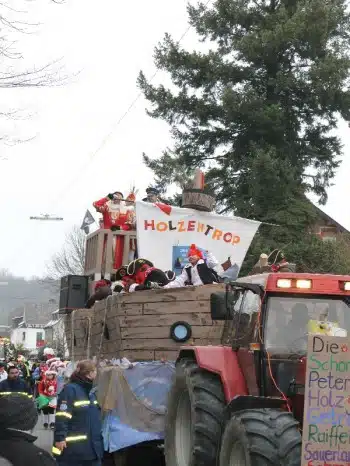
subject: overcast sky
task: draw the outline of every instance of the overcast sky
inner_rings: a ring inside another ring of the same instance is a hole
[[[71,76],[70,82],[62,87],[31,89],[2,89],[2,102],[7,102],[7,108],[19,108],[31,117],[14,122],[0,122],[0,129],[9,131],[13,137],[27,139],[36,135],[32,141],[10,147],[0,147],[0,268],[7,268],[15,274],[25,276],[42,275],[51,256],[62,247],[65,235],[75,224],[80,224],[87,208],[92,209],[92,202],[117,189],[126,192],[134,182],[142,195],[153,176],[142,164],[141,155],[143,151],[153,156],[159,156],[164,148],[171,143],[167,124],[149,118],[145,113],[146,102],[140,97],[119,125],[118,122],[137,96],[136,79],[140,68],[150,77],[155,71],[152,55],[154,47],[167,31],[178,40],[187,29],[186,0],[156,0],[123,2],[119,0],[67,0],[62,6],[46,0],[17,0],[17,4],[26,5],[28,22],[40,22],[35,34],[19,36],[17,46],[24,56],[23,63],[14,66],[34,65],[39,66],[61,57],[66,73]],[[324,210],[350,230],[350,216],[348,206],[350,161],[349,128],[343,123],[339,129],[344,145],[344,160],[335,180],[335,185],[329,192],[329,201]],[[29,220],[29,216],[45,213],[64,217],[64,222],[37,222]],[[182,42],[187,48],[196,46],[195,34],[189,30]],[[155,83],[164,78],[158,73]]]

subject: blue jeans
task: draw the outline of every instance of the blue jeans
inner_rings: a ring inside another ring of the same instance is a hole
[[[91,460],[83,461],[65,462],[61,462],[56,460],[58,466],[100,466],[102,465],[101,460]]]

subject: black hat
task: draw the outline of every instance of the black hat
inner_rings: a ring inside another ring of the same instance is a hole
[[[117,269],[115,276],[115,280],[117,281],[122,280],[122,278],[129,274],[127,272],[127,267],[128,266],[124,265]]]
[[[131,276],[138,272],[140,268],[144,265],[146,265],[150,267],[154,267],[153,263],[147,260],[148,259],[138,258],[131,262],[127,267],[127,273],[130,277]]]
[[[12,393],[8,395],[0,395],[0,430],[10,428],[27,431],[34,428],[38,419],[38,412],[33,400],[24,394]]]
[[[158,195],[159,193],[159,192],[156,188],[150,187],[149,186],[146,190],[146,193],[149,194],[153,194]]]
[[[166,272],[165,270],[165,274],[168,280],[170,281],[174,281],[176,277],[176,276],[175,272],[171,270],[167,270]]]
[[[118,194],[122,196],[123,199],[124,197],[124,196],[122,192],[118,191],[117,191],[113,193],[114,195]]]
[[[155,269],[148,275],[147,280],[149,282],[155,282],[161,286],[164,286],[168,284],[169,282],[169,280],[166,275],[162,270],[158,269]]]
[[[123,291],[124,289],[125,288],[121,285],[115,285],[114,289],[113,290],[114,293],[119,293]]]

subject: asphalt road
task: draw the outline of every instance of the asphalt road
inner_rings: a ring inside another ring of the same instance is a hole
[[[46,450],[49,452],[51,452],[53,444],[53,432],[49,429],[44,429],[43,424],[42,426],[42,421],[39,416],[39,421],[36,427],[33,432],[33,435],[38,437],[39,438],[35,442],[37,446]]]

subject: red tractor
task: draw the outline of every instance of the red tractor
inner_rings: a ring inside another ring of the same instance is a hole
[[[301,466],[301,433],[303,418],[308,325],[310,321],[324,321],[335,322],[343,329],[350,331],[350,276],[287,273],[269,273],[245,277],[227,285],[226,293],[216,293],[211,296],[211,311],[213,320],[225,320],[222,346],[192,347],[182,347],[176,365],[176,376],[169,397],[165,443],[166,466]]]

